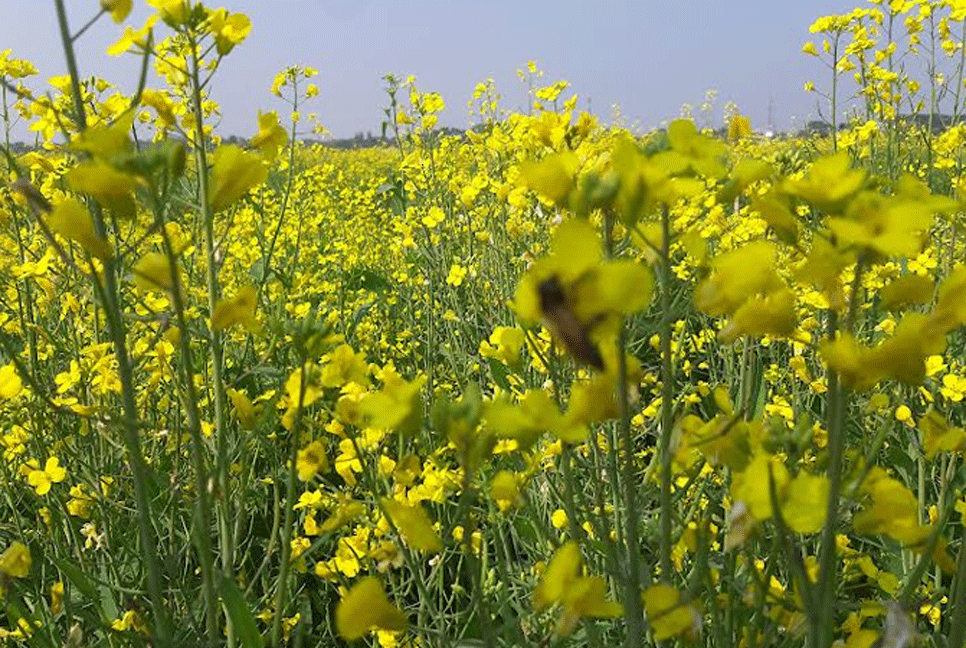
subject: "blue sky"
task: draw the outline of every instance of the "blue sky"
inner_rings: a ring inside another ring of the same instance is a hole
[[[274,73],[295,62],[318,68],[320,95],[305,111],[315,112],[336,137],[348,137],[359,131],[378,132],[385,100],[383,74],[416,75],[419,89],[440,92],[448,104],[441,123],[456,126],[468,125],[466,104],[477,82],[492,76],[507,108],[526,107],[526,93],[515,72],[533,58],[551,81],[565,78],[597,116],[609,120],[616,104],[627,122],[650,128],[678,115],[685,102],[698,109],[708,89],[718,91],[716,126],[725,103],[733,100],[758,128],[766,124],[770,98],[773,103],[774,126],[783,130],[815,116],[815,98],[801,89],[808,79],[828,83],[820,62],[799,52],[813,18],[866,4],[859,0],[486,0],[408,0],[225,0],[224,7],[250,15],[254,26],[249,38],[226,59],[211,92],[223,109],[222,134],[251,135],[256,129],[257,109],[281,108],[268,93]],[[14,56],[31,59],[45,77],[65,72],[52,0],[0,0],[5,18],[0,25],[0,50],[10,48]],[[124,30],[107,19],[94,26],[78,43],[82,74],[97,74],[130,90],[136,81],[138,62],[132,57],[110,59],[103,52]],[[97,11],[97,0],[66,0],[73,25],[80,26]],[[148,11],[142,0],[134,0],[136,8],[128,22],[138,27]]]

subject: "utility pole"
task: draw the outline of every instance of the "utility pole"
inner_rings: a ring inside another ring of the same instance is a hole
[[[774,117],[774,104],[773,97],[772,95],[769,96],[767,126],[766,136],[770,137],[775,134]]]

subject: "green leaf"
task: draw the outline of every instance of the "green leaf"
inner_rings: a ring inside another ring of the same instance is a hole
[[[504,364],[492,358],[487,358],[487,362],[491,372],[494,381],[498,386],[507,391],[511,391],[511,386],[507,378],[508,374],[508,369]]]
[[[255,619],[241,591],[231,578],[222,578],[220,589],[221,595],[238,637],[245,648],[264,648],[264,639],[258,631]]]
[[[346,338],[350,340],[354,339],[355,332],[358,326],[371,309],[379,303],[378,301],[373,301],[365,304],[356,309],[346,330]]]
[[[52,560],[57,567],[84,596],[88,600],[95,603],[100,604],[100,597],[94,584],[83,572],[79,567],[66,559],[62,558],[52,557]]]
[[[392,285],[388,278],[378,271],[367,268],[360,268],[344,274],[345,290],[358,290],[363,289],[382,294],[390,290]]]
[[[249,270],[249,277],[256,283],[260,283],[266,280],[270,276],[275,274],[274,270],[270,268],[266,268],[266,259],[263,257],[256,260],[251,266]]]

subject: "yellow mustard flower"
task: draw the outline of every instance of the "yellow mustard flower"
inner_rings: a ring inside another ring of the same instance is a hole
[[[265,181],[268,175],[268,169],[257,155],[247,152],[235,145],[224,145],[216,149],[212,156],[210,199],[212,211],[217,213],[229,207],[240,199],[253,188]]]
[[[31,470],[27,477],[27,481],[35,490],[38,495],[45,495],[50,491],[52,484],[63,482],[67,475],[66,469],[59,465],[59,458],[52,456],[47,459],[43,470],[39,469]]]
[[[241,287],[232,298],[222,300],[217,303],[211,317],[211,328],[216,331],[225,329],[240,323],[248,332],[257,332],[260,328],[255,316],[255,312],[257,305],[257,289],[251,285]]]
[[[429,516],[421,506],[409,506],[388,498],[383,498],[380,502],[382,508],[410,546],[417,550],[432,553],[437,553],[442,550],[443,546],[442,542],[435,530]]]
[[[7,400],[13,399],[20,395],[23,389],[23,384],[21,379],[14,364],[11,363],[0,367],[0,398]]]
[[[134,191],[138,184],[136,178],[129,174],[118,170],[105,161],[95,159],[81,164],[68,171],[65,175],[65,179],[72,190],[91,195],[98,204],[113,211],[120,218],[133,218],[136,213],[136,205],[134,199]]]
[[[112,247],[107,240],[96,233],[91,215],[87,209],[76,200],[68,198],[56,205],[48,217],[47,221],[51,230],[79,244],[86,252],[103,261],[110,259],[113,254]]]
[[[134,49],[139,52],[147,46],[147,41],[150,33],[158,18],[158,15],[151,15],[146,20],[145,24],[139,29],[135,29],[129,26],[125,28],[124,32],[120,39],[107,48],[106,53],[111,56],[117,56]]]
[[[619,603],[607,600],[607,581],[602,577],[582,575],[582,560],[577,542],[570,541],[564,545],[554,553],[534,594],[534,605],[537,610],[544,610],[555,604],[559,604],[561,611],[557,626],[557,632],[562,636],[570,636],[582,617],[605,618],[620,616],[624,610]]]
[[[191,0],[147,0],[147,4],[157,10],[157,15],[166,23],[171,27],[176,29],[187,21],[190,15],[192,8]]]
[[[250,140],[250,145],[261,150],[263,155],[269,160],[275,159],[280,151],[286,144],[288,140],[288,135],[279,122],[277,111],[263,113],[260,112],[258,118],[259,130]]]
[[[662,641],[685,633],[696,628],[700,625],[700,615],[693,605],[686,603],[679,592],[667,584],[657,584],[647,589],[642,595],[642,602],[656,641]]]
[[[324,447],[320,441],[316,440],[297,452],[296,467],[300,481],[310,481],[318,472],[324,472],[328,470],[328,461]]]
[[[222,56],[226,55],[237,45],[244,41],[252,29],[251,20],[243,13],[230,13],[224,8],[214,9],[210,10],[205,25],[215,41],[218,54]]]
[[[355,584],[340,601],[336,609],[336,629],[341,637],[349,641],[361,638],[374,629],[401,631],[407,627],[407,617],[390,602],[378,580],[373,577],[367,577]]]
[[[100,4],[102,9],[110,13],[113,21],[116,23],[121,23],[131,11],[133,7],[133,0],[100,0]]]
[[[19,541],[14,541],[0,556],[0,574],[15,578],[25,578],[29,572],[32,561],[30,552],[27,546]]]
[[[64,590],[64,583],[61,581],[57,581],[50,587],[50,595],[51,599],[50,608],[51,614],[58,615],[62,609]]]

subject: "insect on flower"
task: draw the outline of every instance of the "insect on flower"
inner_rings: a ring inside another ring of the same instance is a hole
[[[589,332],[593,322],[583,324],[577,317],[567,299],[564,289],[557,276],[552,276],[539,284],[538,289],[540,308],[545,324],[575,359],[600,371],[605,369],[601,354],[590,338]]]

